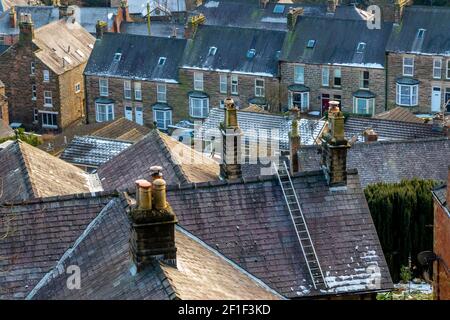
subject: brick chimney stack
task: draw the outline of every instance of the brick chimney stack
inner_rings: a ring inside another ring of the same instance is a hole
[[[337,0],[328,0],[327,3],[327,13],[335,13],[338,2]]]
[[[107,32],[107,23],[103,21],[99,20],[98,20],[96,24],[96,37],[97,39],[101,39],[102,38],[104,33]]]
[[[161,261],[172,266],[176,267],[175,225],[178,221],[172,209],[166,199],[166,182],[162,179],[155,179],[152,184],[146,180],[136,180],[136,206],[132,208],[129,215],[131,224],[131,229],[130,248],[132,260],[136,267],[138,272],[142,271],[149,265],[156,261]]]
[[[31,43],[31,42],[34,38],[34,25],[32,21],[32,18],[30,14],[21,14],[20,17],[19,27],[20,31],[19,36],[19,43]]]
[[[329,132],[323,135],[322,140],[322,159],[321,164],[326,174],[329,185],[332,187],[346,186],[347,180],[347,172],[346,167],[347,151],[350,146],[344,135],[344,116],[339,107],[339,102],[335,101],[330,101],[329,103],[328,120]]]
[[[303,15],[304,11],[304,9],[302,8],[290,8],[288,13],[287,16],[287,26],[289,31],[294,31],[298,16]]]
[[[220,165],[220,175],[225,179],[234,179],[241,178],[242,174],[241,167],[242,160],[241,147],[242,132],[238,125],[237,112],[233,99],[227,98],[225,101],[225,118],[224,123],[221,124],[222,143],[223,147],[222,158],[222,162]]]
[[[121,0],[120,3],[120,5],[117,16],[120,20],[122,22],[124,21],[129,22],[133,22],[133,20],[130,15],[129,12],[129,8],[128,1],[126,0]]]
[[[187,23],[185,26],[184,34],[184,38],[188,39],[192,39],[194,36],[199,24],[203,24],[206,20],[205,16],[203,14],[199,14],[199,15],[189,18]]]
[[[16,28],[17,26],[17,13],[14,6],[12,6],[10,10],[9,16],[10,18],[10,27],[12,28]]]
[[[298,112],[299,112],[298,108],[293,108],[290,112],[294,111],[294,117],[292,121],[292,126],[289,135],[290,160],[290,167],[291,175],[300,171],[299,155],[298,153],[300,148],[301,142],[301,138],[299,133],[298,120]]]
[[[378,140],[378,135],[371,127],[363,132],[364,142],[368,143],[373,142],[379,141]]]
[[[5,93],[5,86],[1,80],[0,81],[0,121],[2,121],[7,125],[9,125],[9,117],[8,102]]]

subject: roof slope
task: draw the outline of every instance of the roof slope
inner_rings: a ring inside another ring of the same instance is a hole
[[[258,74],[269,76],[276,76],[278,73],[278,54],[277,52],[281,50],[285,32],[267,30],[217,26],[200,25],[197,30],[193,39],[188,40],[182,62],[182,67],[230,71],[235,72]],[[255,57],[250,57],[247,56],[250,49],[255,49]],[[209,53],[211,47],[216,47],[217,51],[214,55]]]
[[[140,35],[109,33],[105,33],[101,40],[97,40],[93,51],[85,70],[85,75],[95,75],[117,77],[146,80],[176,82],[178,78],[178,68],[186,42],[187,41],[183,39],[152,37]],[[166,57],[165,64],[159,64],[160,57]],[[116,52],[121,54],[120,61],[115,61]]]
[[[312,17],[300,16],[297,21],[294,31],[288,33],[285,39],[280,59],[281,61],[323,64],[364,65],[366,67],[384,68],[385,63],[385,47],[392,28],[392,23],[383,23],[380,29],[372,29],[367,28],[367,22],[362,20],[344,19],[340,19],[324,17]],[[360,41],[366,44],[362,53],[357,53],[357,48]],[[315,44],[313,48],[307,48],[308,40],[315,40]]]
[[[345,134],[349,139],[353,136],[357,136],[360,141],[362,140],[362,134],[366,129],[371,128],[378,134],[379,140],[402,140],[419,139],[435,137],[441,137],[445,136],[445,132],[434,131],[432,124],[420,123],[415,123],[400,121],[364,117],[350,116],[345,121]]]
[[[292,298],[327,294],[377,290],[390,288],[392,285],[383,254],[357,174],[350,170],[346,190],[330,191],[322,171],[318,171],[295,175],[293,181],[317,254],[330,289],[325,292],[317,292],[313,288],[294,228],[277,180],[272,176],[250,178],[236,183],[221,181],[189,187],[185,186],[169,188],[168,199],[182,226],[192,233],[285,296]],[[379,273],[372,276],[378,276],[380,287],[373,286],[374,279],[369,275],[374,267],[379,267]]]
[[[30,297],[37,299],[150,299],[162,300],[178,298],[187,300],[204,299],[224,300],[229,299],[279,299],[277,295],[267,287],[230,262],[221,255],[179,227],[176,230],[177,268],[155,262],[145,270],[136,274],[130,273],[129,239],[131,235],[128,218],[124,206],[117,200],[112,200],[102,211],[92,224],[78,240],[68,255],[62,258],[56,267],[42,281]],[[65,268],[71,265],[77,265],[83,270],[89,270],[84,278],[83,285],[80,290],[67,290]]]
[[[137,142],[150,132],[149,128],[138,124],[123,117],[122,117],[109,123],[104,127],[98,129],[91,134],[93,136],[110,139],[127,140],[131,142]],[[133,134],[127,134],[131,131],[133,131]],[[124,136],[128,137],[128,139],[124,139]]]
[[[347,168],[357,168],[360,176],[362,186],[365,187],[370,184],[381,182],[392,183],[399,182],[403,179],[411,179],[415,178],[428,179],[443,181],[447,179],[448,170],[447,168],[450,163],[450,140],[447,138],[432,138],[426,139],[403,141],[387,141],[367,143],[360,143],[354,144],[348,153],[347,160]],[[320,156],[318,153],[319,147],[306,146],[301,148],[299,153],[301,170],[307,171],[320,169]]]
[[[0,182],[0,203],[18,200],[24,200],[42,197],[58,196],[78,193],[82,193],[101,190],[101,187],[96,176],[87,174],[82,170],[47,153],[18,140],[0,152]]]
[[[24,298],[38,282],[55,264],[69,247],[83,232],[89,224],[101,210],[110,198],[99,194],[95,195],[82,195],[58,197],[34,200],[22,204],[18,203],[7,206],[0,206],[0,257],[0,299],[17,299]]]
[[[424,120],[416,116],[406,108],[400,107],[394,107],[396,108],[378,114],[374,116],[374,118],[379,119],[381,119],[399,121],[414,123],[424,123]]]
[[[50,23],[59,19],[59,12],[58,8],[51,6],[30,6],[26,5],[26,1],[22,1],[25,2],[21,5],[14,5],[16,12],[18,21],[21,14],[30,14],[32,18],[33,22],[35,28],[39,28]],[[0,34],[15,35],[19,34],[19,27],[18,22],[16,28],[11,28],[10,20],[9,16],[10,10],[10,6],[8,6],[8,10],[1,14],[0,15]]]
[[[113,190],[118,189],[122,190],[134,187],[134,180],[145,178],[150,179],[150,167],[158,165],[163,167],[164,177],[168,184],[176,184],[190,182],[200,182],[214,180],[218,180],[219,169],[219,165],[213,160],[193,150],[187,146],[174,140],[166,135],[153,129],[146,137],[98,168],[97,172],[106,190]]]
[[[104,163],[105,163],[131,146],[132,142],[102,138],[94,136],[75,136],[61,154],[60,158],[72,164],[81,165],[91,167],[97,167]]]
[[[448,36],[448,31],[450,28],[450,8],[441,6],[437,7],[413,6],[409,6],[404,9],[402,21],[393,31],[387,46],[387,51],[394,52],[398,52],[434,54],[450,55],[450,39]],[[425,29],[424,35],[422,39],[417,38],[419,29]]]
[[[53,22],[35,30],[34,43],[40,50],[36,51],[36,56],[56,74],[61,74],[82,64],[87,62],[92,50],[90,46],[94,44],[95,38],[80,25],[76,22],[71,21],[70,17],[67,21],[64,19]]]

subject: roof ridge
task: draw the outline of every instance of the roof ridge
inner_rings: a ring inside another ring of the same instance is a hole
[[[159,262],[155,268],[156,269],[157,267],[157,276],[159,280],[160,280],[164,290],[167,294],[168,295],[170,300],[181,300],[180,294],[179,293],[174,282],[165,271],[163,267],[160,265],[165,264],[161,261],[159,261]]]
[[[403,124],[418,125],[416,126],[430,127],[431,129],[432,125],[429,123],[422,123],[408,122],[397,120],[386,119],[373,117],[367,117],[354,115],[350,115],[346,120],[346,122],[350,119],[363,119],[368,121],[372,121],[373,120],[382,122],[383,121],[393,122]]]
[[[23,148],[25,143],[18,139],[17,141],[16,139],[17,147],[19,150],[19,164],[21,167],[21,169],[25,178],[26,182],[25,184],[28,192],[30,192],[31,198],[37,198],[38,196],[38,191],[34,181],[29,173],[31,170],[28,157],[26,154],[25,148]]]
[[[177,164],[169,148],[166,144],[161,136],[162,132],[161,134],[158,129],[153,129],[158,131],[156,131],[156,133],[158,137],[157,139],[157,143],[161,146],[163,153],[170,162],[171,163],[175,173],[182,183],[188,183],[190,182],[186,174],[181,165]]]

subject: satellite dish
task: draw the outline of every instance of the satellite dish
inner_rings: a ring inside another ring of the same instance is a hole
[[[423,266],[429,266],[433,261],[437,260],[437,257],[435,253],[431,251],[422,251],[424,252],[420,252],[417,257],[419,263]]]

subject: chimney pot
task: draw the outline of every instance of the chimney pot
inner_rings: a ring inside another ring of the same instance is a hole
[[[10,27],[12,28],[16,28],[17,26],[17,13],[14,6],[12,6],[9,13],[10,17]]]
[[[96,37],[97,39],[101,39],[103,36],[103,35],[107,30],[107,23],[103,21],[99,20],[98,20],[96,24]]]
[[[368,129],[363,132],[364,142],[371,143],[369,142],[374,142],[378,140],[378,134],[371,128]]]
[[[166,182],[162,179],[157,179],[153,181],[153,199],[155,203],[154,204],[155,209],[160,210],[166,209],[167,207],[166,194]]]
[[[161,179],[163,178],[162,171],[163,168],[160,166],[154,166],[150,167],[151,177],[152,175],[152,181],[155,181],[157,179]]]
[[[136,198],[138,209],[143,210],[150,210],[152,207],[152,194],[151,190],[152,184],[146,180],[138,180],[135,182],[136,186]]]

